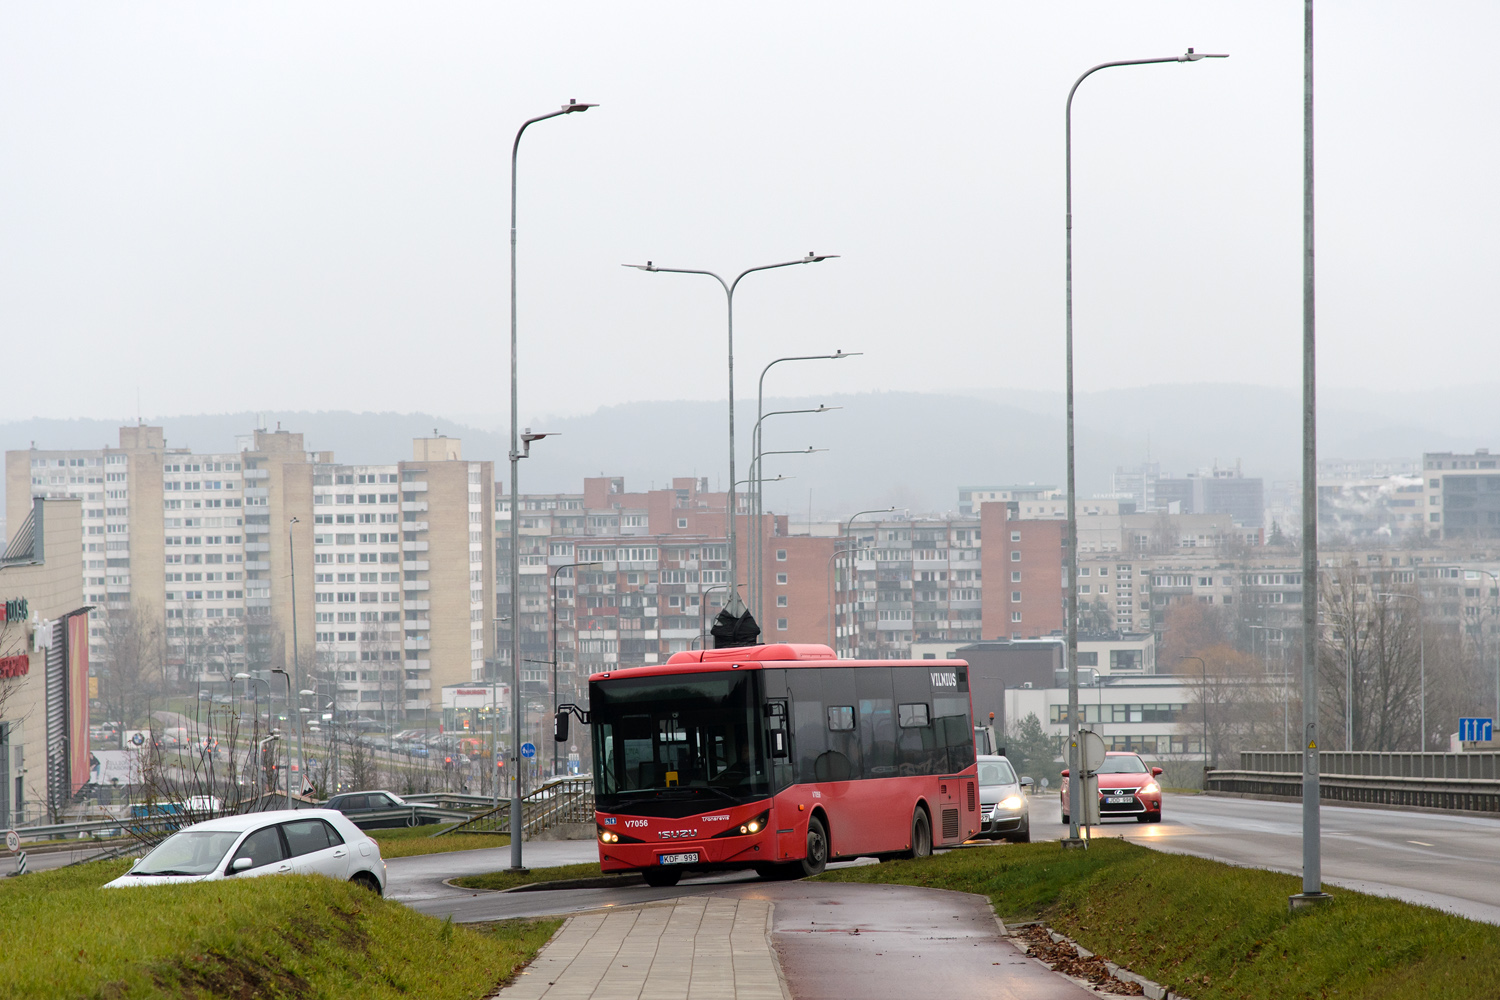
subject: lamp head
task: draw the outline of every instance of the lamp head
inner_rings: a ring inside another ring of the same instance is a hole
[[[658,270],[650,260],[643,265],[639,264],[621,264],[626,267],[651,272]]]
[[[1193,47],[1189,47],[1184,55],[1180,56],[1177,61],[1184,62],[1195,62],[1207,58],[1228,58],[1228,54],[1218,54],[1196,53]]]
[[[803,261],[805,263],[820,262],[824,260],[837,258],[841,255],[819,255],[809,251]]]
[[[596,103],[579,103],[574,99],[570,99],[569,104],[562,107],[563,113],[584,112],[590,108],[598,106]]]

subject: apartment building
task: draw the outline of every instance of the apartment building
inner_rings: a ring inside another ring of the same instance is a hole
[[[982,572],[989,585],[984,589],[981,618],[983,635],[992,638],[1026,639],[1050,635],[1064,629],[1064,544],[1066,521],[1051,518],[1033,519],[1020,514],[1026,505],[1014,503],[983,504],[980,517],[981,530],[989,543],[981,553]]]
[[[1424,497],[1425,526],[1429,538],[1447,540],[1500,538],[1500,470],[1497,466],[1497,457],[1487,449],[1478,449],[1471,453],[1423,453],[1422,474],[1425,482]]]
[[[270,670],[300,666],[302,681],[342,712],[418,712],[434,708],[432,686],[465,682],[481,670],[490,641],[492,557],[484,536],[493,478],[491,463],[463,461],[457,438],[416,439],[412,461],[378,466],[340,465],[329,452],[308,452],[298,432],[257,430],[240,438],[234,452],[210,453],[167,447],[162,427],[122,427],[119,447],[85,451],[15,451],[7,453],[7,508],[11,525],[32,496],[77,497],[83,502],[83,582],[85,599],[95,605],[89,652],[98,672],[108,671],[112,651],[127,647],[177,681],[223,679],[243,670],[271,683]]]

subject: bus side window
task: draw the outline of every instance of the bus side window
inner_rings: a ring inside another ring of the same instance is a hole
[[[933,706],[935,717],[935,728],[941,736],[938,747],[946,747],[947,772],[956,772],[974,763],[975,756],[973,735],[968,698],[964,697],[934,697]]]
[[[827,729],[818,671],[811,669],[788,671],[787,681],[792,701],[791,720],[795,758],[795,782],[808,783],[815,781],[815,764],[818,757],[827,750]]]

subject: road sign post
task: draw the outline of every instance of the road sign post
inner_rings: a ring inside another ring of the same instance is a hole
[[[11,829],[6,832],[5,839],[6,848],[9,852],[14,853],[18,852],[20,843],[17,831]]]

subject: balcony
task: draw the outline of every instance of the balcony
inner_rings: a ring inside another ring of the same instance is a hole
[[[422,619],[403,621],[403,628],[411,630],[431,630],[431,620],[424,618]]]
[[[429,525],[427,521],[407,521],[402,523],[402,529],[408,531],[413,531],[424,532],[429,530]]]
[[[243,478],[247,480],[257,480],[269,478],[269,470],[263,469],[246,469],[242,471]]]
[[[403,581],[403,591],[410,593],[416,591],[428,591],[430,587],[429,581],[422,580],[416,581]]]
[[[247,524],[243,526],[244,531],[247,535],[258,534],[269,534],[271,529],[269,524]]]
[[[404,512],[425,513],[428,509],[428,505],[426,501],[408,501],[401,504],[401,510]]]
[[[250,571],[265,571],[270,569],[269,561],[263,560],[247,560],[243,565],[245,570]]]
[[[423,691],[430,690],[432,681],[428,678],[422,678],[420,679],[407,679],[405,682],[405,691]]]
[[[243,492],[244,497],[259,497],[263,498],[268,497],[269,491],[267,487],[246,487]]]
[[[407,560],[402,563],[402,569],[406,571],[427,571],[430,567],[429,561],[425,560]]]
[[[429,699],[409,699],[405,701],[404,706],[405,710],[412,711],[424,711],[428,709],[431,703]]]
[[[244,546],[246,552],[269,552],[270,546],[268,542],[246,542]]]
[[[415,482],[407,482],[400,484],[401,488],[403,492],[426,492],[428,489],[428,484],[424,481],[417,481]]]
[[[429,548],[429,543],[425,541],[402,541],[402,552],[426,552]]]
[[[427,659],[411,660],[409,659],[404,661],[404,667],[408,670],[416,670],[427,671],[431,669],[431,661]]]
[[[430,602],[425,600],[408,600],[403,603],[403,610],[408,610],[425,611],[430,609]]]
[[[404,640],[404,648],[410,650],[430,650],[430,640],[424,637],[420,638],[408,638]]]

